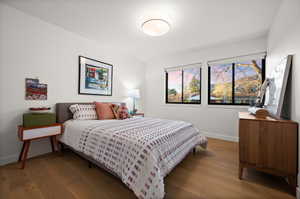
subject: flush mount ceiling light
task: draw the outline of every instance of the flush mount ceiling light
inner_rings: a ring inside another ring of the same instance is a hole
[[[149,35],[152,36],[160,36],[166,34],[170,29],[170,25],[166,20],[160,19],[152,19],[145,21],[142,25],[142,29],[144,33]]]

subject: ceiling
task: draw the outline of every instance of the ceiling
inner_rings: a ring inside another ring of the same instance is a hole
[[[29,14],[90,39],[98,41],[100,45],[107,46],[124,50],[145,62],[146,62],[156,57],[179,52],[191,49],[206,47],[230,41],[259,36],[267,34],[269,28],[280,4],[281,0],[150,0],[39,0],[1,0],[9,5]],[[160,37],[151,37],[143,33],[140,26],[142,22],[150,18],[163,18],[169,21],[171,28],[170,32]]]

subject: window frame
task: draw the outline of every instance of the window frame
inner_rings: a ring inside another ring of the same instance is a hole
[[[181,102],[169,102],[168,99],[168,71],[165,71],[165,80],[166,78],[165,87],[165,103],[168,104],[188,104],[197,105],[201,105],[202,101],[202,91],[201,93],[202,87],[202,68],[200,65],[199,70],[200,68],[200,85],[199,90],[200,98],[199,102],[184,102],[184,71],[185,67],[181,68],[182,73],[181,76],[182,76],[181,83]],[[194,68],[198,68],[199,67],[194,67]]]
[[[211,102],[211,98],[210,100],[211,94],[211,65],[210,67],[208,63],[208,67],[208,101],[208,105],[223,105],[240,106],[248,106],[251,104],[245,103],[235,103],[235,64],[237,64],[233,62],[232,65],[232,103],[215,103]],[[262,84],[265,80],[266,64],[266,56],[260,60],[262,60]]]

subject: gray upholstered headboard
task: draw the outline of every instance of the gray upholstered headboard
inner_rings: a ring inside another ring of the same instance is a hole
[[[93,104],[90,102],[81,102],[79,103],[73,102],[71,103],[57,103],[56,106],[56,117],[57,123],[63,123],[68,120],[73,118],[73,116],[70,110],[69,109],[70,106],[74,104]],[[124,104],[126,103],[120,102],[111,102],[109,103],[118,104]]]

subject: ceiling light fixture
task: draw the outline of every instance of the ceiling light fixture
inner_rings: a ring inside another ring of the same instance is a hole
[[[166,20],[160,19],[152,19],[145,21],[142,25],[142,29],[144,33],[149,35],[152,36],[160,36],[166,34],[170,29],[170,25]]]

